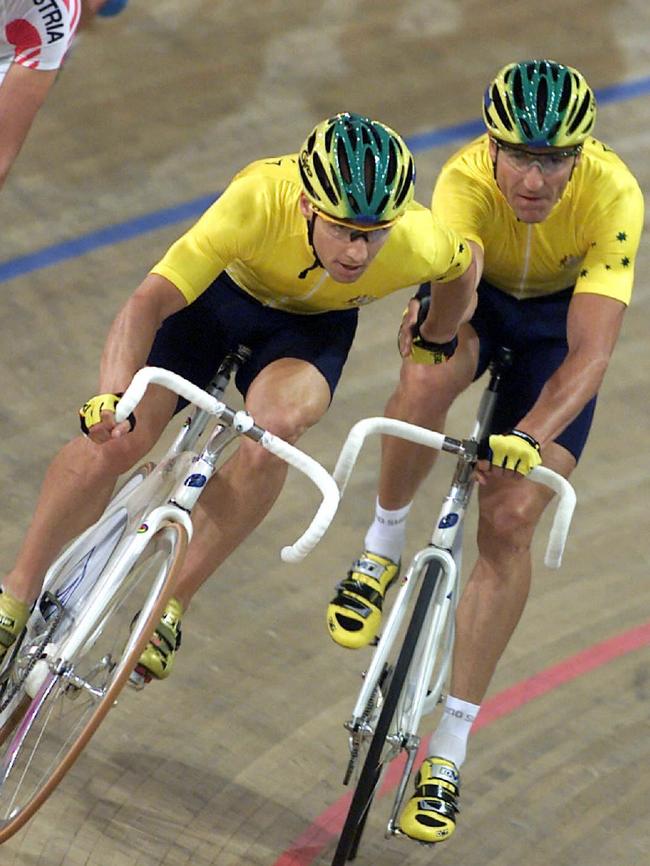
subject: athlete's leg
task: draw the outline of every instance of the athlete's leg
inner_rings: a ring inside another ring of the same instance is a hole
[[[399,825],[407,835],[422,841],[435,842],[448,838],[455,831],[460,785],[459,770],[465,759],[468,736],[496,666],[521,616],[529,592],[531,577],[530,547],[535,528],[552,495],[548,489],[510,473],[502,476],[493,470],[487,484],[481,487],[478,542],[479,556],[460,600],[457,612],[452,676],[449,693],[438,728],[429,741],[428,754],[415,779],[415,791],[402,812]],[[562,446],[552,443],[543,450],[543,463],[567,477],[575,466],[575,458]]]
[[[238,449],[209,483],[194,512],[195,531],[175,594],[185,609],[198,588],[227,557],[253,530],[267,514],[282,489],[287,473],[287,464],[250,440],[242,437]],[[270,363],[255,378],[246,395],[246,406],[260,426],[293,443],[324,414],[330,404],[331,392],[327,381],[315,366],[306,361],[293,358],[283,358]]]
[[[346,578],[336,586],[336,594],[327,608],[327,626],[332,639],[341,646],[353,649],[361,648],[374,640],[380,629],[383,601],[386,591],[397,577],[406,536],[406,522],[412,500],[419,486],[431,470],[436,454],[432,449],[386,435],[382,440],[382,453],[379,488],[374,519],[366,533],[363,553],[352,565]],[[478,365],[479,341],[474,329],[466,323],[460,330],[458,347],[453,357],[443,365],[427,366],[403,360],[399,382],[385,409],[385,416],[439,430],[443,429],[448,409],[454,400],[473,380]]]
[[[543,511],[553,494],[543,486],[511,476],[500,476],[493,470],[489,482],[481,488],[479,496],[480,507],[478,537],[479,557],[469,578],[458,607],[453,669],[450,694],[479,705],[484,696],[495,668],[519,620],[529,593],[531,577],[531,540]],[[575,458],[561,445],[552,442],[543,449],[543,464],[568,478],[575,465]]]
[[[407,359],[403,361],[398,385],[385,407],[384,415],[436,430],[443,430],[449,408],[458,395],[472,383],[477,368],[479,348],[478,338],[473,328],[467,324],[460,329],[458,348],[449,361],[443,364],[430,366],[414,363]],[[383,508],[392,510],[401,508],[412,500],[419,486],[430,471],[437,454],[435,450],[393,437],[382,437],[382,456],[379,487],[379,502]]]
[[[14,567],[3,582],[3,589],[21,601],[31,604],[40,590],[45,572],[62,546],[94,522],[104,509],[119,475],[127,471],[152,448],[172,416],[176,402],[176,396],[162,388],[154,386],[148,390],[137,412],[137,425],[129,435],[98,446],[81,435],[63,447],[51,462],[46,474],[32,520],[22,544]]]

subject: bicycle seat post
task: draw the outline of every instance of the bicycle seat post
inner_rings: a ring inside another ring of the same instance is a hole
[[[205,390],[217,399],[221,401],[230,382],[237,373],[242,364],[250,358],[251,350],[243,345],[239,345],[236,349],[225,356],[216,373],[207,386]],[[176,451],[188,450],[194,447],[204,431],[207,424],[211,417],[210,413],[195,407],[186,420],[183,428],[174,447]]]

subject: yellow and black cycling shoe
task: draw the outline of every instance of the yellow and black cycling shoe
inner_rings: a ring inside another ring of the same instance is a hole
[[[337,587],[337,593],[330,603],[327,612],[327,626],[332,639],[341,646],[352,649],[358,649],[371,643],[376,637],[380,628],[384,595],[388,588],[398,577],[400,565],[389,559],[365,550],[361,557],[353,563],[352,567],[346,578]]]
[[[153,679],[162,680],[168,678],[172,671],[176,653],[181,644],[181,618],[183,611],[181,604],[174,598],[170,598],[165,607],[160,621],[151,639],[140,656],[138,663],[130,678],[131,684],[137,687],[142,687]]]
[[[0,661],[2,659],[24,629],[30,614],[30,607],[25,603],[20,601],[10,594],[3,591],[0,595]]]
[[[415,792],[404,808],[399,821],[399,829],[412,839],[426,843],[436,843],[447,840],[453,833],[456,827],[456,816],[459,810],[458,802],[460,787],[460,779],[458,769],[453,762],[436,756],[425,759],[417,775],[415,783]]]

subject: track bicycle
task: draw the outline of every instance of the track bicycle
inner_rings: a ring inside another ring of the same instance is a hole
[[[163,368],[146,367],[137,372],[116,408],[116,420],[124,420],[133,412],[149,384],[163,385],[191,403],[190,413],[165,456],[156,466],[148,463],[137,469],[113,498],[98,521],[73,541],[50,567],[23,634],[11,650],[0,674],[0,843],[6,841],[30,819],[67,772],[130,680],[137,688],[144,685],[136,670],[138,659],[154,631],[170,595],[192,533],[191,512],[229,444],[245,435],[308,476],[323,494],[316,516],[299,539],[281,551],[283,560],[296,563],[314,546],[331,521],[338,504],[338,488],[329,473],[307,454],[258,426],[246,411],[230,409],[221,399],[231,378],[251,352],[242,346],[227,356],[206,391]],[[201,450],[196,445],[207,429],[209,435]]]
[[[418,731],[422,717],[432,712],[441,700],[450,669],[454,637],[454,617],[458,596],[463,522],[471,496],[480,446],[488,436],[500,381],[511,360],[509,350],[501,348],[491,365],[489,382],[482,395],[471,435],[462,441],[394,419],[372,418],[362,420],[352,428],[341,452],[333,474],[342,495],[364,440],[371,432],[392,435],[457,455],[455,475],[437,518],[429,544],[413,556],[372,657],[350,719],[345,724],[349,741],[349,760],[343,783],[357,782],[331,865],[340,866],[355,858],[371,805],[390,762],[401,753],[407,754],[387,823],[386,837],[402,835],[398,819],[421,740]],[[559,495],[544,562],[551,568],[559,568],[576,500],[572,486],[566,479],[546,467],[538,466],[526,478],[546,485]]]

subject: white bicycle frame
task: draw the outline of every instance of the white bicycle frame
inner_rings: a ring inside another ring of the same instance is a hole
[[[387,828],[388,835],[400,833],[397,818],[420,743],[418,732],[422,717],[432,712],[440,700],[450,669],[454,638],[454,615],[457,602],[463,525],[473,486],[478,444],[486,437],[496,397],[499,374],[493,371],[493,378],[484,392],[472,433],[468,439],[462,441],[398,420],[381,417],[363,419],[352,428],[340,453],[333,475],[343,495],[363,443],[372,434],[390,435],[457,455],[457,467],[450,489],[442,505],[428,546],[415,554],[404,576],[367,670],[350,719],[345,726],[349,730],[352,763],[357,762],[360,742],[369,742],[372,737],[381,702],[381,684],[390,659],[395,657],[394,648],[412,604],[414,594],[430,565],[439,565],[439,571],[387,738],[389,750],[388,761],[405,748],[408,756],[397,791]],[[545,564],[559,569],[576,501],[575,491],[567,480],[547,467],[539,466],[529,473],[527,479],[547,486],[559,495],[546,551]],[[375,708],[369,717],[369,707]]]
[[[422,717],[431,713],[440,701],[450,668],[454,636],[454,615],[458,597],[462,529],[472,484],[458,483],[458,472],[440,510],[429,545],[415,554],[405,574],[366,673],[350,719],[346,724],[347,729],[367,737],[373,735],[365,712],[376,691],[410,607],[414,593],[421,583],[418,579],[432,562],[438,562],[440,571],[395,716],[399,721],[399,730],[391,736],[396,755],[401,748],[407,749],[408,757],[397,792],[388,827],[389,835],[399,832],[396,821],[420,742],[418,731]],[[399,420],[384,418],[368,418],[357,423],[351,430],[340,454],[333,474],[343,494],[363,443],[368,436],[374,434],[390,435],[458,455],[460,473],[464,462],[470,463],[476,459],[477,430],[465,443]],[[574,489],[565,478],[547,467],[538,466],[526,478],[551,488],[559,496],[545,555],[545,565],[555,569],[560,567],[576,500]],[[437,663],[435,682],[431,678]]]
[[[108,612],[124,577],[136,563],[155,534],[170,521],[181,524],[191,540],[193,529],[190,513],[216,469],[219,455],[236,436],[245,435],[307,476],[320,490],[323,499],[309,526],[294,543],[283,548],[280,555],[287,562],[299,562],[319,541],[336,512],[339,501],[338,488],[331,475],[314,459],[294,446],[256,425],[253,418],[244,410],[235,411],[209,393],[176,374],[159,367],[145,367],[138,371],[117,406],[116,420],[124,420],[134,411],[150,384],[162,385],[187,400],[199,410],[188,418],[164,458],[140,484],[126,485],[109,504],[99,520],[72,542],[64,554],[67,562],[74,562],[76,553],[86,549],[94,533],[110,547],[100,574],[90,592],[63,613],[74,620],[73,627],[62,630],[63,638],[59,645],[52,643],[47,646],[47,661],[38,662],[38,670],[27,679],[26,690],[34,698],[48,672],[61,672],[65,667],[65,659],[73,657],[84,646],[91,646]],[[193,450],[210,415],[221,421],[201,451]],[[60,569],[61,558],[46,573],[43,590],[48,590]],[[29,621],[26,640],[43,628],[43,621],[36,617]],[[116,545],[111,538],[111,520],[117,532],[125,521],[126,527]],[[74,596],[74,586],[65,591]]]

